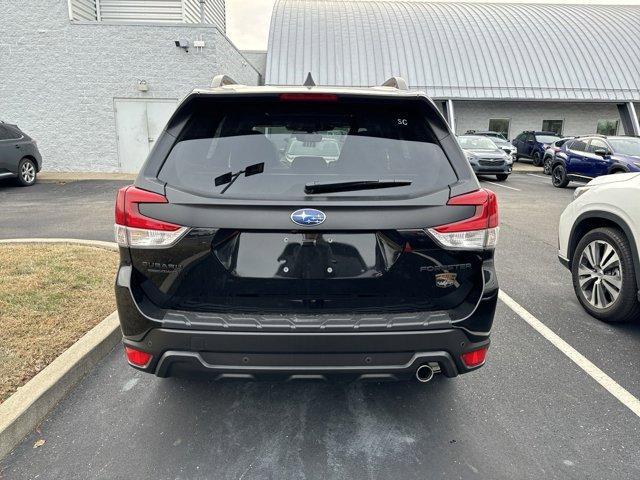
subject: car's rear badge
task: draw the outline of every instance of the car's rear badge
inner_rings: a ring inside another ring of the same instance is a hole
[[[453,286],[458,286],[457,277],[457,273],[444,272],[446,273],[440,273],[435,275],[435,283],[437,287],[442,288],[447,288]]]
[[[322,223],[326,220],[326,215],[322,211],[314,209],[301,209],[292,213],[290,217],[292,221],[298,225],[305,226],[311,226],[318,225]]]

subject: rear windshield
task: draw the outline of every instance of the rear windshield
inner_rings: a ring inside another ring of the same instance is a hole
[[[497,148],[493,140],[486,137],[480,136],[461,136],[457,138],[462,149],[473,150],[496,150]]]
[[[250,165],[264,162],[264,172],[248,177],[240,176],[223,196],[227,197],[279,199],[309,197],[304,192],[305,184],[376,180],[404,180],[412,182],[409,186],[351,192],[322,193],[323,196],[352,196],[383,197],[417,195],[442,189],[458,180],[453,169],[420,108],[391,103],[351,103],[342,100],[337,102],[219,101],[202,101],[193,113],[161,169],[159,178],[172,187],[206,196],[218,196],[226,185],[214,186],[214,179],[222,174],[239,171]]]
[[[561,137],[549,135],[537,135],[536,138],[538,142],[549,144],[557,141],[561,139]]]

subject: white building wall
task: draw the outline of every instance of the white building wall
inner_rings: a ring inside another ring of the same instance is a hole
[[[180,99],[194,88],[209,86],[214,75],[224,73],[241,83],[256,85],[260,75],[217,27],[183,24],[161,26],[70,22],[67,2],[58,0],[38,0],[25,9],[23,0],[2,0],[0,11],[0,32],[11,32],[0,37],[0,119],[17,124],[36,140],[41,151],[45,170],[74,171],[119,171],[114,104],[114,99],[145,98]],[[192,40],[203,38],[206,44],[202,51],[192,48],[188,53],[174,45],[176,39]],[[149,88],[147,92],[138,91],[139,80],[145,80]]]
[[[263,80],[265,73],[266,69],[267,51],[249,50],[240,51],[247,59],[258,71],[262,76]]]
[[[483,101],[455,101],[454,105],[457,134],[463,134],[469,130],[487,130],[489,126],[489,120],[506,118],[511,120],[509,138],[513,138],[524,130],[541,130],[543,120],[563,120],[563,134],[568,136],[595,133],[598,120],[620,120],[616,104],[602,103],[529,102]],[[623,128],[620,122],[618,134],[623,134]]]

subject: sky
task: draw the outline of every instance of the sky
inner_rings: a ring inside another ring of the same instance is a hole
[[[267,45],[271,13],[275,0],[226,0],[227,18],[227,34],[240,50],[266,50]],[[586,4],[627,4],[636,5],[640,4],[640,0],[557,0],[553,1],[547,0],[491,0],[491,3],[523,3]],[[487,0],[463,0],[469,3],[487,3]],[[456,3],[462,0],[448,0]]]

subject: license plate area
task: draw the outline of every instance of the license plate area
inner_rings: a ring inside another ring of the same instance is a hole
[[[376,278],[387,272],[397,260],[402,252],[403,245],[395,241],[381,232],[362,233],[300,232],[232,232],[223,237],[225,232],[220,232],[220,240],[213,242],[213,250],[220,263],[235,277],[248,278],[319,279]]]

